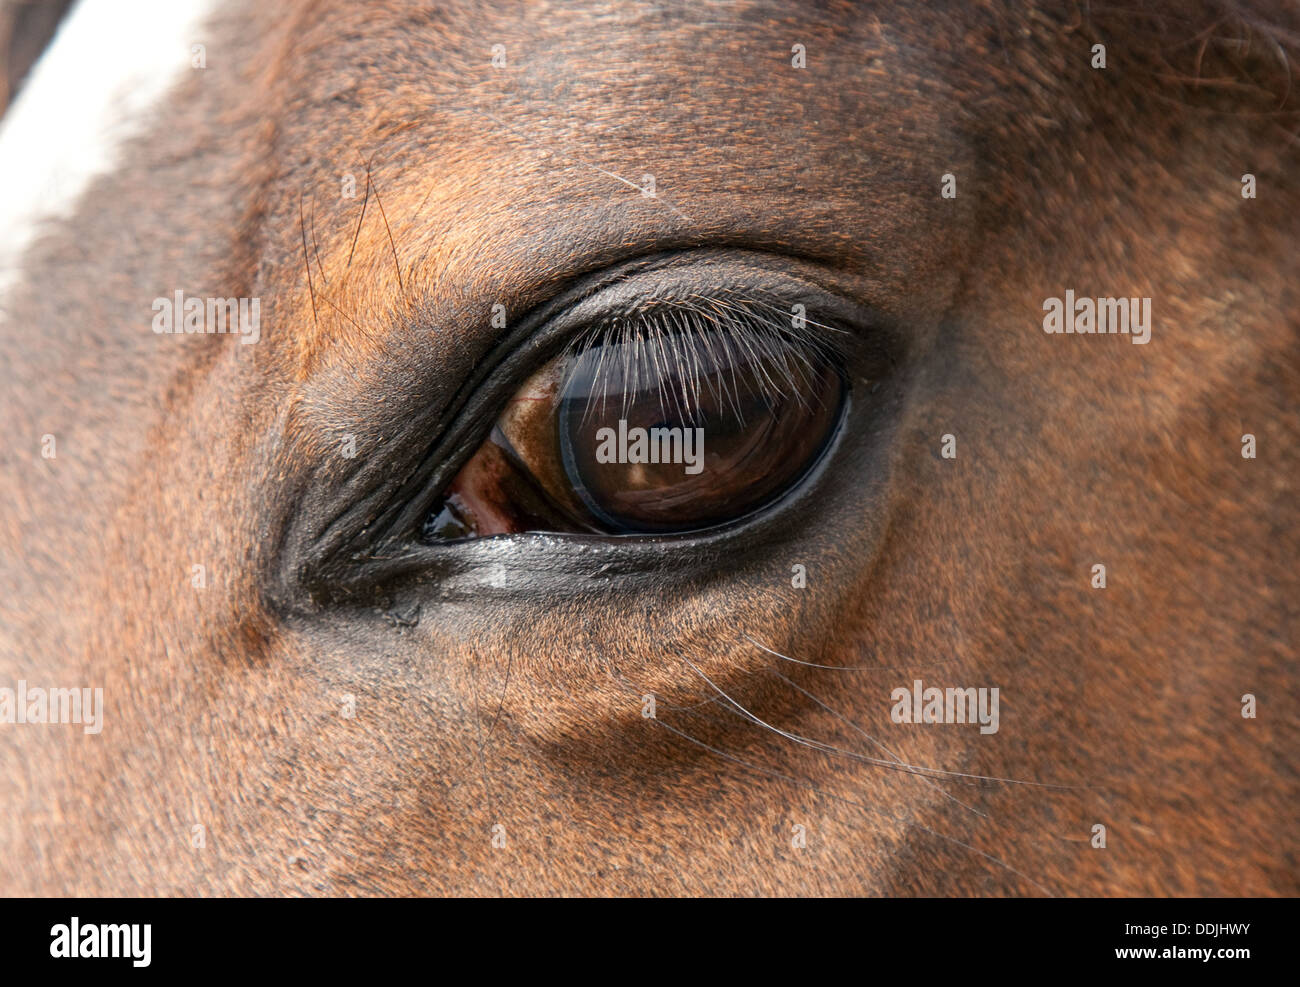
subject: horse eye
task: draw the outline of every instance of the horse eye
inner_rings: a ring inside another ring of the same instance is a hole
[[[714,527],[756,512],[796,485],[823,453],[840,417],[845,387],[830,350],[815,339],[743,309],[724,309],[725,318],[704,318],[698,310],[667,309],[589,330],[570,350],[539,369],[506,404],[488,438],[455,477],[425,522],[425,541],[441,541],[529,531],[659,535]]]

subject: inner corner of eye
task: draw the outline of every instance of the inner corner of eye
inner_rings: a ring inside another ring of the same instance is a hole
[[[797,484],[825,450],[843,407],[844,378],[826,352],[748,314],[731,322],[691,310],[663,311],[659,315],[615,322],[583,337],[583,342],[536,369],[502,406],[490,433],[447,486],[425,521],[424,540],[434,542],[530,532],[664,535],[713,527],[759,511]]]

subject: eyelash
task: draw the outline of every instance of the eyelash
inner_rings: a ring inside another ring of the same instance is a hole
[[[811,391],[815,361],[837,361],[839,354],[833,334],[847,334],[845,330],[807,318],[759,296],[733,294],[704,296],[699,303],[679,300],[658,301],[634,313],[623,314],[598,323],[576,336],[565,351],[569,376],[576,370],[578,357],[591,348],[602,347],[583,420],[599,400],[603,409],[613,382],[625,408],[631,395],[641,389],[642,377],[658,376],[661,411],[688,417],[700,411],[700,383],[706,383],[715,399],[727,400],[743,420],[738,394],[738,369],[746,357],[765,370],[757,382],[768,401],[794,399],[806,408],[805,398]],[[721,381],[722,394],[713,389],[712,374],[700,374],[700,364],[690,357],[700,351],[690,343],[697,342],[719,366],[730,368],[730,390],[724,377]],[[692,386],[680,393],[665,394],[664,379],[678,379]],[[614,348],[626,356],[622,366],[607,366],[603,353]],[[713,349],[715,339],[724,349],[720,355]]]

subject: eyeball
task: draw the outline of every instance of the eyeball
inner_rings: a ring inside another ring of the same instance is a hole
[[[534,373],[505,405],[489,437],[450,484],[425,527],[425,540],[438,541],[531,531],[572,531],[627,535],[685,533],[727,523],[757,512],[796,485],[823,453],[841,415],[846,387],[830,350],[812,334],[793,331],[758,309],[721,305],[707,311],[663,305],[588,331],[575,346]]]

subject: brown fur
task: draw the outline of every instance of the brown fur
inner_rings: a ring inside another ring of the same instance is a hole
[[[104,686],[107,726],[97,738],[72,727],[0,727],[0,889],[11,894],[1296,894],[1297,358],[1295,118],[1284,99],[1295,13],[1225,17],[1217,7],[1157,18],[1009,4],[669,7],[301,2],[233,5],[210,31],[208,65],[176,92],[157,128],[30,255],[4,331],[0,679]],[[419,469],[498,341],[490,306],[522,317],[583,274],[668,250],[744,250],[872,306],[901,336],[897,386],[855,433],[882,432],[875,454],[836,461],[809,509],[762,543],[666,550],[657,564],[603,573],[561,543],[533,538],[483,568],[484,557],[344,583],[344,562],[374,549],[387,506]],[[262,298],[263,342],[153,335],[148,301],[174,291]],[[1043,334],[1041,302],[1065,290],[1153,297],[1153,342]],[[1001,731],[891,724],[889,691],[914,679],[1002,688]],[[1063,787],[919,776],[800,745],[727,709],[715,686],[773,727],[877,758],[861,728],[914,765]],[[746,638],[804,661],[872,669],[831,672],[776,660]],[[658,182],[653,200],[606,174]],[[1087,65],[1096,39],[1111,46],[1106,71]],[[1088,587],[1093,562],[1108,565],[1108,589]],[[1258,436],[1259,459],[1241,459],[1241,433]],[[43,433],[58,436],[58,459],[39,458]],[[957,435],[957,459],[937,456],[942,434]],[[807,45],[808,69],[790,68],[792,43]],[[1259,696],[1259,718],[1240,717],[1244,692]],[[1257,201],[1238,194],[1246,171],[1259,178]],[[658,720],[640,716],[645,692],[659,695]],[[345,434],[357,435],[357,461],[336,454]],[[1108,826],[1106,850],[1088,845],[1094,822]],[[957,175],[958,198],[939,197],[943,173]],[[343,172],[357,176],[358,198],[338,195]],[[808,566],[807,589],[790,587],[793,563]],[[208,589],[190,586],[192,564],[207,566]],[[792,825],[807,826],[808,848],[791,849]]]

